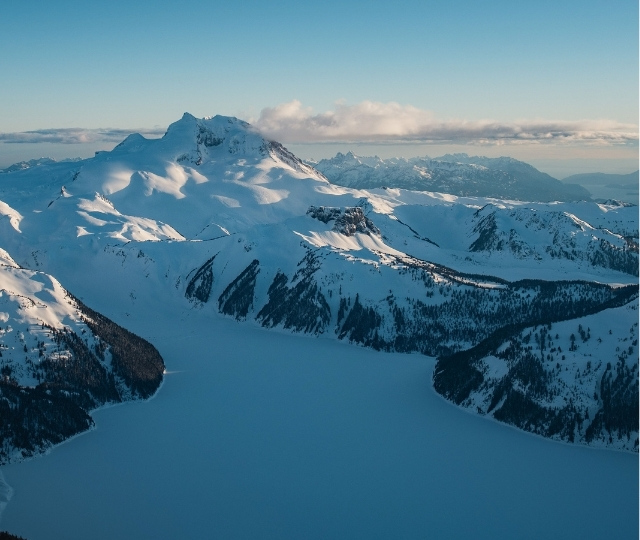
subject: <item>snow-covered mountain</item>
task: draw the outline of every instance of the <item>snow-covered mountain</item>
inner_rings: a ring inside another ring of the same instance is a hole
[[[335,157],[311,163],[334,184],[359,189],[370,189],[386,187],[423,191],[443,192],[461,196],[479,196],[515,200],[548,202],[590,200],[590,193],[578,184],[563,183],[525,163],[508,157],[495,158],[471,157],[466,154],[449,154],[436,158],[394,158],[385,160],[378,157],[361,157],[350,152],[346,154],[338,153]]]
[[[0,464],[45,451],[51,446],[94,425],[88,412],[103,404],[150,397],[160,385],[164,368],[163,360],[151,344],[125,330],[71,296],[56,279],[44,273],[20,268],[4,250],[0,251]]]
[[[531,260],[554,259],[585,260],[595,267],[603,267],[638,276],[637,236],[635,232],[626,235],[606,229],[599,229],[565,210],[561,212],[532,208],[502,209],[490,204],[474,213],[474,223],[473,232],[479,235],[470,246],[470,251],[481,252],[494,252],[508,251],[515,257]]]
[[[79,162],[46,164],[5,174],[0,179],[0,243],[22,268],[52,274],[78,298],[124,326],[129,315],[157,305],[156,317],[172,318],[172,306],[190,307],[194,316],[204,312],[260,326],[343,340],[381,350],[424,353],[446,359],[495,341],[497,337],[542,325],[571,324],[580,318],[595,316],[604,310],[638,305],[638,217],[636,208],[616,204],[576,203],[532,203],[389,188],[364,190],[338,186],[276,142],[265,140],[245,122],[227,117],[197,119],[186,113],[160,140],[131,135],[113,150]],[[590,436],[575,436],[567,423],[558,433],[539,433],[576,441],[637,450],[637,417],[632,430],[620,431],[609,421],[581,426]],[[456,385],[469,385],[463,376],[437,390],[458,403]],[[485,164],[451,164],[452,170],[491,171]],[[577,392],[585,389],[585,379],[564,382]],[[617,362],[605,346],[601,352],[603,365]],[[611,340],[626,338],[629,328],[615,328]],[[528,397],[528,387],[513,385],[511,390]],[[521,418],[494,416],[518,426]],[[629,371],[637,377],[637,362],[627,361]],[[637,399],[637,383],[625,400]],[[460,184],[480,177],[457,176]]]

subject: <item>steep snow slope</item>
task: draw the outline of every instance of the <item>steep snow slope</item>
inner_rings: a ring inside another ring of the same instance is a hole
[[[327,188],[327,181],[276,143],[269,143],[250,130],[248,125],[236,119],[218,117],[199,121],[187,114],[181,120],[171,125],[163,139],[148,140],[139,135],[131,135],[111,152],[103,152],[88,160],[20,171],[3,177],[3,201],[22,215],[29,213],[33,230],[53,229],[51,234],[69,237],[90,233],[114,238],[139,239],[126,231],[141,229],[157,239],[179,239],[178,234],[190,239],[206,235],[220,235],[222,228],[233,230],[258,223],[278,221],[297,212],[304,212],[310,203],[303,199],[315,195],[319,186]],[[210,221],[213,215],[220,219],[218,226]],[[70,224],[73,206],[78,214]],[[168,222],[174,230],[161,230]],[[136,223],[134,218],[140,218],[144,223]],[[116,220],[120,227],[111,227]]]
[[[637,209],[614,204],[574,203],[541,204],[474,198],[464,198],[386,189],[382,191],[393,208],[393,215],[406,229],[395,233],[405,237],[399,240],[406,246],[404,250],[414,255],[468,272],[478,272],[502,276],[507,279],[530,277],[546,279],[568,279],[572,278],[631,281],[623,275],[637,276],[638,253],[637,242]],[[392,231],[385,231],[386,236],[391,237]]]
[[[637,376],[637,274],[605,257],[610,251],[637,263],[638,210],[614,204],[576,203],[542,204],[393,189],[359,190],[335,186],[276,143],[262,139],[245,123],[233,118],[196,119],[186,114],[159,141],[131,135],[117,149],[80,162],[46,164],[0,175],[0,246],[1,314],[2,407],[10,408],[27,394],[39,398],[40,412],[51,412],[55,400],[55,431],[27,430],[30,447],[3,436],[5,456],[35,453],[92,424],[86,412],[103,403],[152,394],[162,377],[162,364],[149,362],[154,378],[139,372],[140,342],[85,304],[156,343],[167,361],[167,382],[152,402],[97,412],[100,429],[58,449],[46,459],[2,467],[15,494],[4,515],[2,527],[31,538],[68,537],[230,537],[443,536],[465,539],[481,531],[490,537],[612,536],[632,539],[637,521],[637,459],[625,452],[596,452],[557,444],[463,414],[436,395],[433,390],[471,411],[553,439],[637,452]],[[87,349],[106,375],[105,392],[82,376],[58,378],[61,366],[74,367],[74,346]],[[12,493],[0,479],[0,512]],[[74,409],[80,429],[58,418]],[[494,496],[486,498],[486,485],[494,486]],[[40,311],[52,328],[41,326]],[[399,355],[399,351],[439,356]]]

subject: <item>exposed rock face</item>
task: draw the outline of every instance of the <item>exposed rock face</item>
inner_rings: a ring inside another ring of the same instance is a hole
[[[344,208],[322,207],[311,206],[307,212],[311,217],[325,223],[334,222],[333,230],[341,233],[347,236],[351,236],[356,233],[371,234],[380,234],[379,230],[374,224],[364,213],[361,207],[348,207]]]
[[[44,415],[50,410],[60,415],[61,434],[55,434],[47,416],[33,426],[34,450],[91,424],[86,412],[102,403],[150,396],[162,378],[162,362],[137,341],[94,314],[80,316],[79,304],[69,307],[60,286],[46,285],[41,269],[74,286],[88,303],[106,306],[120,322],[155,316],[150,306],[166,307],[163,324],[187,325],[188,317],[172,318],[184,309],[193,317],[230,316],[240,321],[342,340],[384,351],[416,352],[439,357],[434,383],[440,394],[469,409],[551,437],[629,449],[614,442],[633,435],[636,366],[631,359],[628,326],[600,338],[614,348],[598,351],[599,365],[580,352],[587,349],[561,324],[597,328],[608,319],[599,313],[636,304],[638,260],[638,210],[618,204],[524,202],[533,193],[548,201],[576,193],[522,162],[455,155],[436,160],[366,159],[349,154],[333,161],[326,174],[340,172],[352,187],[387,187],[366,192],[336,186],[277,142],[268,141],[241,119],[222,117],[197,119],[187,113],[158,140],[132,134],[112,151],[78,163],[38,163],[3,173],[0,207],[0,246],[16,256],[17,265],[0,248],[0,265],[12,266],[0,287],[0,384],[5,385],[7,410]],[[49,292],[64,316],[41,322]],[[556,332],[535,350],[535,336],[543,342],[540,326],[551,324]],[[27,289],[13,290],[25,268],[32,268]],[[485,200],[488,195],[521,200]],[[594,322],[575,321],[595,316]]]
[[[565,326],[573,321],[599,315],[605,310],[633,310],[637,304],[638,286],[614,287],[587,281],[560,282],[525,280],[511,283],[503,280],[458,273],[453,270],[414,259],[396,260],[372,270],[377,280],[371,280],[372,289],[360,289],[353,295],[343,290],[345,265],[354,265],[350,258],[330,257],[326,251],[308,249],[293,273],[281,268],[276,272],[267,291],[258,292],[255,284],[261,266],[255,259],[226,287],[218,302],[220,312],[241,319],[253,317],[265,327],[278,327],[311,334],[334,332],[337,338],[383,351],[416,352],[439,357],[434,376],[434,388],[449,400],[478,413],[552,439],[637,451],[637,416],[630,413],[637,404],[637,362],[631,361],[628,349],[609,368],[590,359],[586,347],[584,357],[577,357]],[[340,209],[325,208],[312,211],[318,220],[329,223],[343,215]],[[396,272],[399,281],[384,299],[377,301],[375,292]],[[578,374],[575,383],[567,378],[565,368]],[[580,326],[578,332],[587,342],[590,334]],[[534,342],[540,344],[538,352],[529,348]],[[638,333],[632,325],[631,342]]]

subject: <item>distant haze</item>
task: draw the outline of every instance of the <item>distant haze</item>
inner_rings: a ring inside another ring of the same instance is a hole
[[[638,161],[637,152],[627,148],[596,148],[584,149],[568,148],[563,151],[550,147],[539,145],[533,148],[518,146],[437,145],[416,144],[325,143],[304,144],[289,143],[284,145],[300,158],[317,160],[332,157],[338,152],[346,153],[351,150],[359,156],[376,155],[383,158],[400,157],[434,157],[450,153],[465,153],[490,157],[508,156],[524,161],[557,179],[562,179],[575,174],[599,172],[613,174],[627,174],[638,169]],[[15,163],[41,157],[51,157],[57,160],[80,157],[84,158],[93,157],[96,151],[112,150],[118,141],[94,141],[74,144],[44,142],[15,144],[0,143],[0,169],[4,169]],[[151,134],[145,134],[146,138],[151,138]]]
[[[636,204],[636,206],[639,202],[639,171],[637,170],[630,174],[614,174],[594,173],[578,174],[565,178],[562,182],[577,184],[581,185],[588,189],[594,198],[607,199],[615,199]]]

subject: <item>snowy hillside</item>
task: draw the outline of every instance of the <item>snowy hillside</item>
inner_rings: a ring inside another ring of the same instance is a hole
[[[50,446],[91,427],[94,423],[88,413],[103,404],[148,397],[156,391],[162,379],[164,365],[157,351],[144,340],[126,331],[71,297],[56,279],[46,274],[18,267],[8,254],[2,250],[0,259],[0,464],[47,450]]]
[[[436,368],[436,384],[438,391],[462,406],[478,413],[554,439],[634,451],[638,450],[638,300],[570,321],[525,328],[496,338],[485,346],[454,357],[440,359]]]
[[[339,153],[333,158],[311,163],[334,184],[359,189],[372,189],[384,187],[447,193],[459,196],[476,196],[539,202],[589,200],[591,196],[587,190],[576,184],[563,183],[525,163],[511,158],[503,157],[499,158],[471,157],[466,154],[456,154],[433,158],[394,158],[384,160],[378,157],[359,157],[350,152],[346,154]]]
[[[638,272],[637,244],[635,240],[636,233],[626,237],[606,229],[599,229],[565,210],[561,211],[525,208],[509,209],[502,209],[490,204],[475,212],[473,232],[479,235],[470,246],[470,251],[479,252],[494,252],[509,251],[515,258],[531,259],[539,261],[545,258],[552,259],[584,260],[594,266],[615,270],[637,276]]]
[[[22,267],[53,274],[78,298],[125,326],[130,315],[144,313],[150,304],[160,306],[153,316],[170,322],[177,306],[190,309],[194,316],[230,317],[247,324],[346,341],[384,351],[415,352],[446,358],[481,345],[515,324],[521,330],[538,325],[570,321],[638,302],[638,216],[635,208],[615,204],[577,203],[531,203],[388,188],[367,191],[336,186],[277,143],[265,140],[244,121],[225,117],[198,119],[185,113],[160,140],[131,135],[113,150],[79,162],[45,164],[4,174],[0,178],[0,243]],[[606,444],[633,450],[618,441],[629,434],[615,434],[605,421],[591,439],[575,437],[576,442]],[[495,171],[481,164],[444,164],[441,169],[481,171],[455,180],[471,185]],[[605,347],[600,361],[616,363]],[[613,339],[621,338],[626,329],[613,330]],[[575,391],[586,382],[574,379]],[[637,376],[637,364],[628,367]]]

